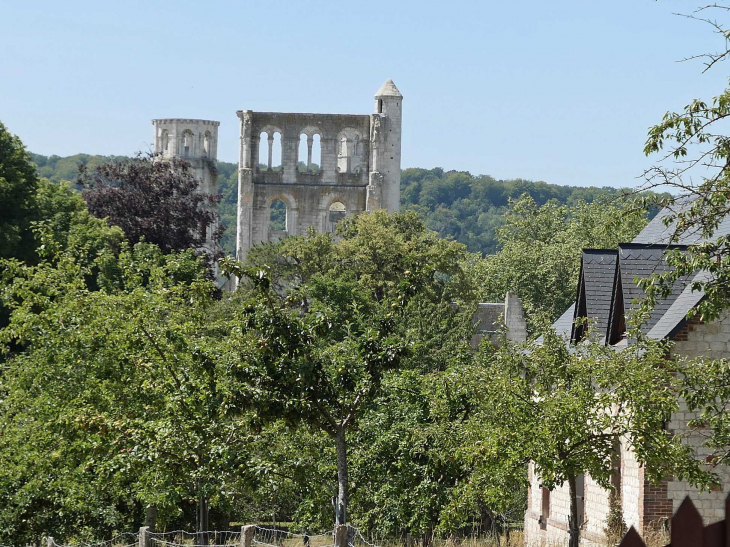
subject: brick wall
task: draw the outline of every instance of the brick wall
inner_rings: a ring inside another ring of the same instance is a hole
[[[643,501],[642,530],[647,530],[647,526],[655,526],[666,519],[671,518],[674,509],[672,500],[668,497],[668,480],[664,480],[656,485],[645,479],[643,486]]]

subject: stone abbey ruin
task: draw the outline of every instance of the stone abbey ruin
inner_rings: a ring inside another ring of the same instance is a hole
[[[274,241],[286,235],[303,234],[310,226],[321,232],[331,231],[340,219],[360,212],[384,209],[390,212],[399,210],[400,191],[402,95],[390,78],[376,91],[374,113],[365,115],[258,112],[239,109],[240,133],[236,250],[236,259],[244,261],[248,250],[254,245]],[[185,119],[159,119],[152,122],[155,129],[154,152],[164,158],[178,157],[189,161],[201,183],[201,190],[207,193],[216,193],[216,169],[219,121]],[[270,208],[275,201],[282,201],[286,209],[286,224],[282,231],[270,225]],[[300,157],[300,143],[305,139],[307,147],[306,157]],[[274,158],[275,141],[279,142],[282,158]],[[313,157],[315,140],[319,141],[320,157]]]

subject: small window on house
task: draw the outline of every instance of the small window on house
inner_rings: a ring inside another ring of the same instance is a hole
[[[281,232],[287,230],[287,209],[285,203],[281,200],[274,200],[270,207],[270,230],[273,232]]]
[[[328,228],[328,232],[334,232],[338,223],[346,217],[346,209],[344,204],[340,202],[335,202],[329,207]]]
[[[378,101],[378,113],[382,113],[383,111],[383,101],[384,100],[380,99]]]

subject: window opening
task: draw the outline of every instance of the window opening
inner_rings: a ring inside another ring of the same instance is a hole
[[[320,172],[322,165],[322,157],[321,138],[319,134],[314,134],[312,142],[312,155],[311,172]]]
[[[270,151],[271,156],[269,162],[270,168],[276,171],[281,170],[282,162],[282,146],[281,135],[278,131],[273,134],[273,140],[271,140]]]
[[[272,235],[277,235],[281,236],[281,232],[287,232],[287,209],[283,200],[277,199],[272,202],[270,206],[270,212],[269,225]]]
[[[211,133],[207,130],[204,136],[204,141],[203,145],[204,155],[206,158],[210,157],[210,149]]]
[[[328,231],[330,232],[334,232],[338,223],[346,217],[346,209],[344,204],[340,202],[334,202],[329,206]]]

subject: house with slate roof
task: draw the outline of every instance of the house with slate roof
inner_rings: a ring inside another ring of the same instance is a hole
[[[670,270],[664,256],[668,249],[682,249],[702,241],[701,232],[690,232],[683,235],[677,245],[668,245],[674,229],[662,221],[670,211],[662,210],[631,243],[622,243],[615,249],[587,249],[583,251],[575,303],[552,326],[572,344],[585,339],[589,323],[595,342],[618,347],[632,343],[625,333],[627,318],[645,295],[636,281]],[[707,524],[724,518],[724,501],[730,490],[730,472],[727,468],[715,469],[723,479],[722,490],[701,493],[682,481],[667,479],[656,485],[647,480],[630,447],[623,442],[618,452],[612,482],[617,494],[617,502],[627,526],[633,526],[642,534],[652,528],[664,526],[686,495],[690,496]],[[688,313],[704,299],[703,291],[693,291],[690,285],[693,280],[707,280],[707,273],[700,271],[678,280],[667,297],[659,300],[642,329],[649,338],[673,340],[672,357],[730,358],[730,313],[726,312],[713,322],[706,323],[697,318],[687,319]],[[567,484],[548,492],[530,465],[529,475],[528,505],[525,517],[526,545],[568,544],[569,494]],[[586,475],[579,478],[577,486],[582,545],[603,545],[610,505],[608,492]],[[689,442],[704,456],[701,432],[692,431],[687,424],[696,416],[682,403],[667,426],[670,430],[687,433]],[[730,234],[730,216],[720,223],[714,237]]]

